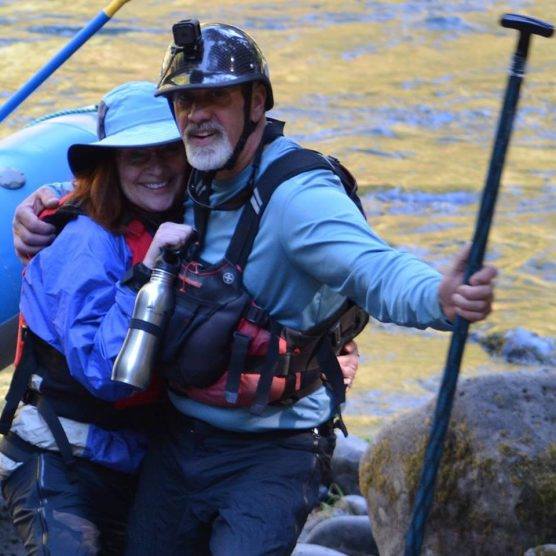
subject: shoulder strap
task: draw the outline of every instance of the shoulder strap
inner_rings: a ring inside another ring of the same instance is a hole
[[[211,183],[215,175],[210,172],[200,172],[193,169],[189,177],[187,188],[190,197],[194,202],[194,217],[195,227],[199,235],[198,250],[202,249],[210,212],[215,209],[222,210],[235,210],[244,205],[252,194],[253,176],[251,177],[250,182],[246,188],[233,198],[215,207],[210,207]],[[262,138],[255,157],[253,174],[256,174],[263,148],[275,140],[283,135],[285,122],[272,118],[267,118]]]
[[[227,260],[243,269],[246,263],[254,242],[263,213],[273,193],[280,184],[295,176],[312,170],[323,169],[334,172],[334,170],[328,159],[318,152],[306,149],[295,149],[271,163],[259,178],[249,200],[244,207],[226,253]]]

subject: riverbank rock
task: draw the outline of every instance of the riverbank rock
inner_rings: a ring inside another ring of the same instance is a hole
[[[556,372],[545,369],[538,371],[525,371],[478,377],[464,381],[459,386],[437,482],[434,504],[428,520],[422,555],[452,556],[456,546],[458,556],[481,554],[481,556],[521,556],[529,547],[556,542]],[[361,489],[367,499],[374,533],[381,556],[397,556],[403,553],[403,544],[420,475],[433,407],[433,403],[406,414],[383,429],[363,459],[360,472]]]
[[[312,511],[308,517],[306,522],[299,536],[298,541],[304,543],[314,528],[319,524],[324,521],[334,517],[357,515],[363,515],[368,516],[367,503],[364,497],[357,495],[348,495],[338,498],[333,496],[328,499],[328,502],[323,503]]]
[[[368,515],[368,506],[366,500],[363,496],[359,495],[348,495],[343,497],[334,505],[334,509],[338,511],[343,511],[349,515]]]
[[[319,545],[339,551],[350,556],[363,556],[378,555],[378,550],[372,534],[370,522],[368,516],[340,516],[338,517],[333,517],[321,522],[313,528],[305,540],[306,543]]]
[[[525,552],[524,556],[556,556],[556,544],[552,544],[548,545],[544,545],[540,546],[530,549]]]
[[[331,463],[332,471],[332,480],[342,495],[352,494],[361,495],[359,484],[359,467],[360,461],[369,446],[368,442],[356,436],[352,435],[345,437],[340,432],[336,436],[336,445]]]
[[[292,556],[345,556],[345,553],[339,552],[336,550],[330,549],[316,544],[298,543],[292,553]]]
[[[483,336],[479,336],[475,338],[482,347],[491,355],[502,357],[509,363],[528,364],[536,364],[556,366],[556,340],[552,338],[539,336],[535,333],[522,328],[517,328],[501,333],[495,333]]]

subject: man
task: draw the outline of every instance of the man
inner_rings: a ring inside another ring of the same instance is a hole
[[[174,41],[165,58],[158,94],[166,96],[172,105],[190,164],[198,171],[189,188],[201,237],[197,254],[200,267],[228,263],[249,214],[257,232],[251,245],[239,252],[244,261],[228,279],[242,282],[244,290],[274,323],[294,331],[314,330],[335,315],[348,298],[380,320],[408,326],[448,329],[456,314],[475,322],[490,313],[495,270],[486,266],[471,278],[471,285],[461,285],[467,252],[457,257],[450,272],[443,276],[412,256],[395,251],[373,233],[333,171],[322,167],[296,174],[280,183],[268,201],[259,197],[266,183],[259,178],[279,159],[301,149],[296,143],[276,133],[270,139],[266,130],[275,129],[264,116],[274,103],[266,62],[256,43],[243,31],[224,24],[205,25],[200,30],[193,20],[174,25]],[[342,398],[332,374],[306,391],[297,390],[298,402],[282,405],[266,405],[270,387],[260,388],[271,365],[263,364],[259,380],[249,393],[258,403],[234,408],[221,403],[213,384],[197,386],[188,383],[188,359],[198,357],[199,346],[185,342],[169,396],[175,408],[152,445],[144,465],[129,532],[128,554],[290,554],[307,516],[317,501],[318,488],[333,441],[331,424]],[[238,385],[228,379],[221,385],[227,401],[237,399]],[[289,376],[309,374],[308,369],[294,367]]]

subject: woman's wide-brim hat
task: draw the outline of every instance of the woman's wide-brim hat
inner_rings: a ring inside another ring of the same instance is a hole
[[[154,97],[156,87],[153,83],[142,81],[126,83],[115,88],[104,96],[98,108],[97,133],[98,141],[88,144],[73,144],[68,150],[68,163],[74,175],[90,170],[107,149],[122,148],[153,147],[179,141],[181,138],[166,98]]]

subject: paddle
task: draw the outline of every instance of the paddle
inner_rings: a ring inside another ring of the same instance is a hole
[[[482,266],[501,176],[519,97],[520,87],[523,79],[531,35],[535,34],[549,38],[553,33],[553,28],[550,24],[528,17],[512,14],[505,14],[501,19],[500,23],[503,27],[515,29],[520,33],[513,59],[487,176],[476,224],[470,255],[464,281],[468,284],[471,276]],[[443,448],[443,444],[448,427],[461,362],[470,322],[458,316],[455,322],[442,382],[439,392],[432,426],[425,455],[421,477],[416,496],[411,524],[406,537],[405,556],[418,556],[421,551],[426,523],[432,504],[437,474]]]
[[[0,123],[26,99],[31,94],[78,49],[92,36],[108,22],[112,17],[128,0],[113,0],[102,10],[82,29],[47,63],[28,81],[17,91],[16,91],[0,109]]]

